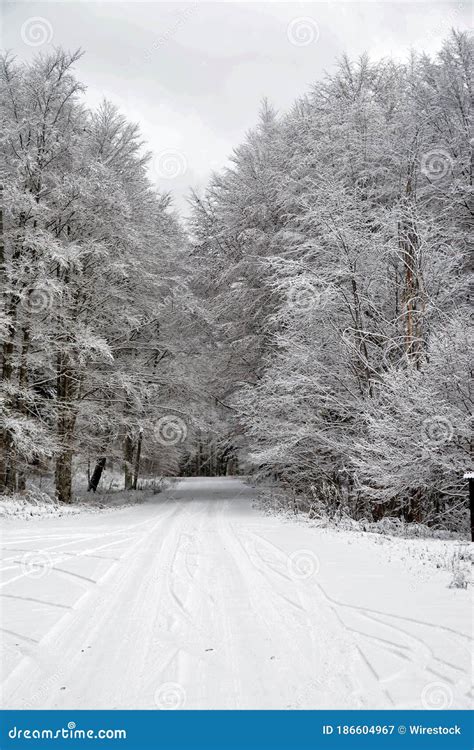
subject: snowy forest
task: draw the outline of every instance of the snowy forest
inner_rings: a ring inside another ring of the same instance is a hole
[[[472,427],[469,284],[474,178],[472,119],[473,44],[471,36],[453,31],[436,57],[414,52],[408,61],[343,58],[287,112],[278,112],[264,99],[256,124],[204,191],[191,193],[189,216],[179,217],[171,194],[159,193],[150,176],[151,155],[138,129],[108,100],[92,111],[77,72],[82,54],[57,49],[26,62],[7,54],[1,58],[1,193],[0,238],[1,309],[0,494],[14,497],[47,493],[59,503],[75,503],[80,489],[100,490],[108,470],[121,471],[121,487],[131,491],[153,477],[240,474],[281,494],[283,505],[314,516],[374,521],[392,517],[464,534],[470,522],[465,472],[471,469]]]

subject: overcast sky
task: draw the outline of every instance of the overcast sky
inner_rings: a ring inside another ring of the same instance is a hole
[[[186,209],[185,196],[191,186],[202,190],[211,171],[223,166],[232,150],[255,123],[261,98],[266,95],[279,111],[284,110],[347,51],[352,57],[366,50],[375,58],[391,55],[404,59],[411,47],[436,53],[451,26],[466,30],[472,21],[471,2],[303,2],[247,2],[68,2],[7,2],[3,4],[2,46],[26,59],[57,44],[67,49],[83,48],[86,53],[77,67],[77,75],[87,86],[87,97],[92,107],[105,96],[118,104],[126,116],[140,123],[144,137],[156,156],[151,175],[160,188],[173,191],[178,208]]]

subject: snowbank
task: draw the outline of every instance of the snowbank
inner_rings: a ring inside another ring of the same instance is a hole
[[[157,480],[152,486],[134,491],[104,491],[93,494],[85,491],[76,492],[74,502],[70,504],[58,503],[48,494],[36,488],[30,489],[23,493],[16,493],[9,495],[0,495],[0,518],[21,518],[26,520],[36,518],[75,515],[86,512],[90,513],[109,512],[124,507],[135,505],[141,503],[152,494],[162,491],[168,485],[162,480]]]
[[[260,491],[255,506],[269,515],[285,517],[289,522],[315,528],[328,535],[336,533],[339,538],[345,538],[348,544],[361,545],[372,548],[374,553],[374,562],[379,555],[388,562],[400,563],[418,578],[429,577],[431,571],[438,569],[450,572],[449,585],[458,588],[466,588],[473,583],[472,574],[472,561],[474,545],[451,532],[432,529],[422,524],[410,524],[396,518],[385,518],[377,522],[359,521],[345,517],[337,520],[326,517],[309,517],[308,513],[294,511],[277,503],[272,502],[272,493],[265,489]]]

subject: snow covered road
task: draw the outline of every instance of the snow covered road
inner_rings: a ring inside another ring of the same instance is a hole
[[[3,703],[4,708],[210,708],[467,708],[470,704],[471,662],[471,603],[469,591],[448,588],[449,574],[432,567],[411,569],[385,544],[373,536],[320,530],[278,517],[269,517],[252,508],[252,490],[236,478],[183,479],[169,491],[149,497],[145,503],[113,512],[5,522],[3,526],[1,600]]]

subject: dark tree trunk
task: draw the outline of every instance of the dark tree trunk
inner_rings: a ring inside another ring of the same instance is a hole
[[[106,464],[106,457],[100,457],[97,462],[91,477],[89,480],[88,491],[96,491],[100,482],[102,474],[105,468]]]
[[[76,418],[73,406],[74,391],[73,372],[68,366],[67,357],[59,354],[58,359],[57,392],[58,410],[57,433],[61,449],[56,461],[55,474],[55,481],[56,497],[59,502],[70,503],[72,495],[72,465],[73,451],[72,442]]]
[[[22,329],[22,343],[20,365],[18,379],[21,394],[27,389],[28,383],[28,363],[27,359],[30,345],[30,331],[27,325]],[[26,488],[26,483],[25,462],[18,462],[17,469],[17,488],[19,492],[24,492]],[[28,414],[27,406],[23,397],[19,395],[16,401],[16,407],[19,413],[25,416]]]
[[[3,185],[0,183],[0,280],[2,288],[5,288],[6,284],[5,248],[4,242],[3,219]],[[7,464],[6,459],[7,453],[6,451],[7,447],[6,443],[7,439],[6,431],[2,429],[0,432],[0,493],[6,488],[6,482]]]
[[[73,452],[69,449],[63,449],[57,458],[55,472],[55,477],[56,497],[59,502],[68,503],[72,503],[72,458]]]
[[[1,468],[0,485],[6,492],[15,491],[16,480],[14,448],[11,432],[7,429],[3,429],[2,434],[0,449],[1,460],[2,464]],[[13,369],[12,362],[14,351],[15,328],[13,322],[16,316],[16,302],[12,301],[9,307],[10,327],[9,335],[3,346],[3,365],[2,376],[4,381],[11,381],[13,374]],[[7,404],[12,407],[11,399],[7,398]]]
[[[199,438],[197,453],[196,458],[196,475],[199,476],[201,475],[201,439]]]
[[[470,507],[470,512],[471,534],[471,539],[474,543],[474,478],[469,478],[469,485]]]
[[[141,430],[138,437],[135,459],[134,468],[133,486],[133,490],[137,490],[137,485],[140,467],[140,462],[142,443],[142,438],[143,436]]]
[[[129,490],[133,488],[133,476],[132,469],[133,465],[134,445],[131,435],[127,433],[124,440],[124,489]]]
[[[2,379],[7,382],[12,380],[14,371],[13,362],[16,343],[17,310],[19,302],[19,296],[14,289],[7,298],[6,309],[8,324],[8,334],[3,344],[3,356]],[[12,433],[7,429],[1,430],[0,441],[0,491],[10,492],[16,490],[16,459]],[[0,208],[1,217],[0,222],[0,287],[6,287],[6,267],[5,248],[3,228],[3,209]],[[23,231],[25,223],[25,216],[22,212],[20,216],[18,232],[13,248],[13,255],[12,259],[14,263],[19,259],[23,249]],[[1,187],[0,202],[3,206],[3,186]],[[7,398],[7,406],[13,407],[11,399]]]

